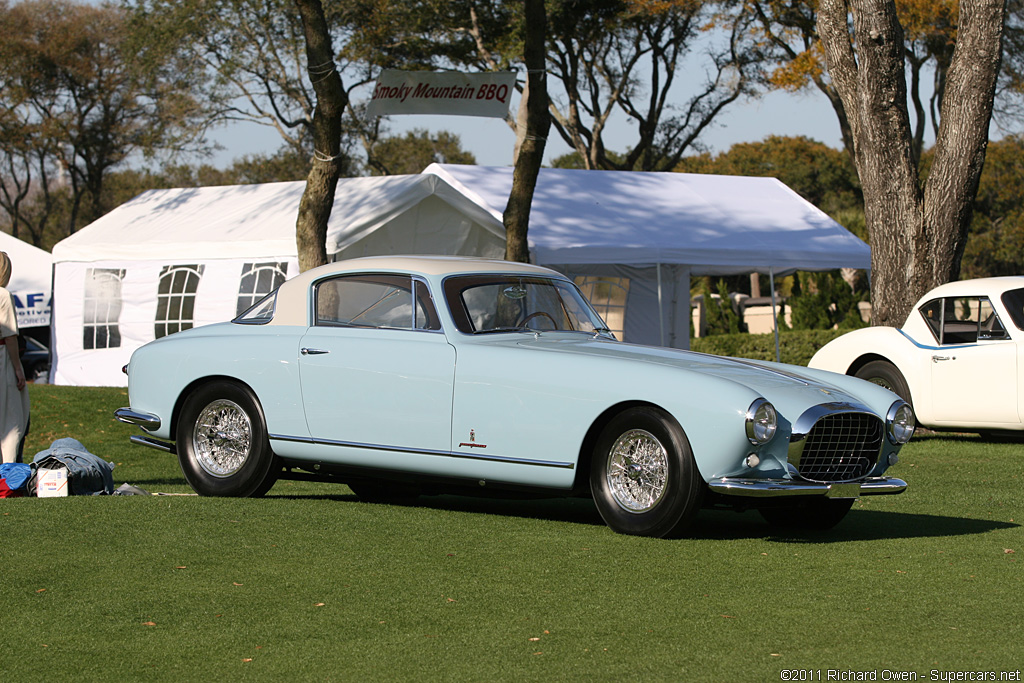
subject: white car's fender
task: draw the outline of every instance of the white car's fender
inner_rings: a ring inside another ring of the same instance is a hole
[[[868,327],[845,334],[828,343],[816,352],[809,362],[808,367],[854,376],[866,365],[873,361],[884,361],[895,367],[903,377],[910,394],[908,398],[919,417],[930,412],[930,371],[925,362],[927,355],[920,352],[921,346],[900,329],[889,327]]]

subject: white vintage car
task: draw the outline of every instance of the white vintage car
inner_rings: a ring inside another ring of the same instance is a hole
[[[1018,276],[957,281],[936,287],[918,301],[902,328],[872,327],[845,334],[822,347],[809,362],[810,367],[856,376],[887,387],[912,404],[919,424],[935,430],[963,430],[997,434],[1011,431],[1024,434],[1024,327],[1024,277]]]
[[[344,482],[362,499],[376,501],[447,492],[476,495],[592,496],[603,519],[617,532],[660,537],[680,535],[701,506],[757,507],[773,523],[824,529],[839,522],[859,495],[901,493],[907,483],[884,474],[914,430],[913,410],[893,392],[862,380],[799,367],[736,360],[617,342],[571,280],[546,268],[506,262],[439,257],[392,257],[349,260],[303,272],[233,321],[172,334],[137,349],[128,365],[130,406],[117,410],[117,417],[146,431],[132,441],[176,453],[186,480],[200,495],[261,496],[280,478]]]

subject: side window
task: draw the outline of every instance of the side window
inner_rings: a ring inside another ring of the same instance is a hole
[[[1006,330],[987,297],[950,297],[943,299],[935,300],[921,307],[920,311],[936,339],[941,345],[972,344],[982,340],[995,340],[1007,338]]]
[[[286,280],[287,262],[267,262],[265,263],[249,263],[243,264],[240,281],[236,310],[236,317],[245,312],[257,302],[282,284]]]
[[[195,296],[204,268],[200,265],[165,266],[161,272],[158,289],[155,337],[159,338],[193,327],[194,319]]]
[[[987,297],[982,297],[979,303],[979,329],[978,340],[1000,340],[1010,338],[1006,330],[994,309],[990,301]]]
[[[316,290],[316,324],[382,328],[434,330],[440,329],[439,321],[425,285],[419,281],[414,282],[410,276],[384,274],[340,277],[319,283]]]
[[[83,307],[83,349],[88,350],[121,347],[121,337],[118,324],[122,305],[121,285],[125,274],[125,269],[97,269],[91,268],[86,270],[84,286]]]

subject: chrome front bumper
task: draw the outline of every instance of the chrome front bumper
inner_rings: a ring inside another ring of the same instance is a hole
[[[839,483],[821,483],[796,480],[773,480],[730,477],[720,477],[710,481],[709,486],[712,491],[725,495],[751,497],[818,496],[841,499],[857,498],[863,495],[899,494],[906,490],[908,484],[901,479],[890,477],[873,477],[853,482]]]

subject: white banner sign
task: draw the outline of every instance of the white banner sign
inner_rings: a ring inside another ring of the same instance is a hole
[[[516,76],[514,72],[486,72],[473,74],[454,72],[414,72],[388,69],[382,71],[375,86],[373,96],[367,110],[367,117],[400,114],[439,114],[504,118],[508,112]]]

